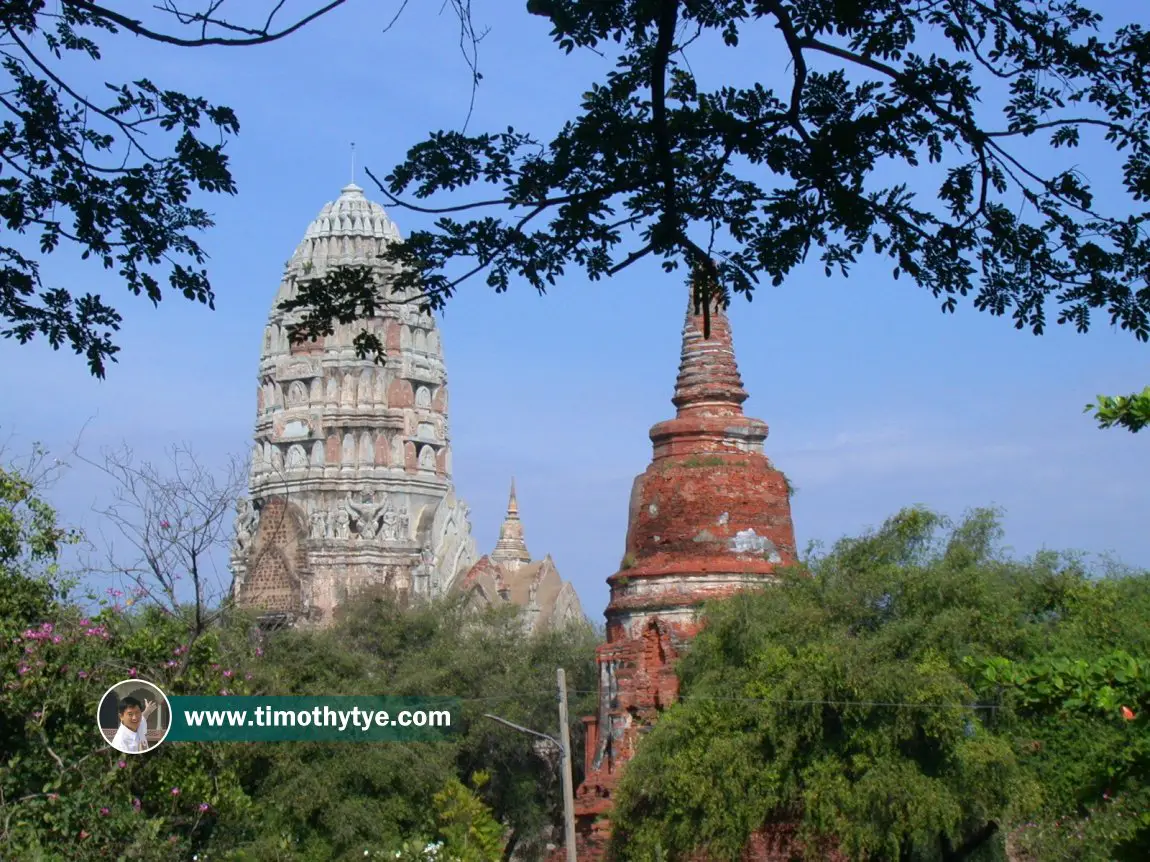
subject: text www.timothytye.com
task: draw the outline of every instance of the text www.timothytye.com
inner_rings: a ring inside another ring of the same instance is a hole
[[[399,727],[430,728],[451,728],[453,724],[451,712],[446,710],[430,710],[402,711],[393,716],[386,711],[369,711],[354,707],[349,710],[336,710],[324,705],[302,710],[275,710],[270,705],[252,710],[184,710],[184,720],[189,727],[247,728],[304,728],[309,727],[333,729],[341,732],[350,731],[368,732],[373,728]]]
[[[406,742],[431,742],[443,740],[460,732],[457,720],[463,706],[458,698],[438,697],[357,696],[177,696],[170,699],[173,720],[167,739],[172,741],[211,742],[307,741]]]

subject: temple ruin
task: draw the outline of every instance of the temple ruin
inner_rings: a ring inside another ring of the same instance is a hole
[[[525,626],[533,631],[561,628],[569,624],[586,622],[586,618],[572,584],[562,580],[550,554],[538,561],[533,560],[527,548],[513,479],[507,509],[496,546],[490,554],[483,556],[459,582],[459,590],[468,594],[476,607],[514,604],[523,608]]]
[[[550,557],[534,563],[508,520],[495,553],[478,561],[466,505],[454,493],[448,418],[448,388],[441,338],[434,316],[421,310],[418,291],[394,292],[392,265],[380,257],[387,244],[402,241],[399,230],[379,204],[370,201],[353,182],[311,222],[285,269],[270,312],[259,361],[254,438],[248,495],[239,501],[231,557],[234,596],[240,604],[260,609],[264,620],[324,625],[343,601],[366,587],[383,587],[402,597],[433,599],[460,590],[476,590],[479,602],[510,602],[524,607],[527,624],[536,629],[584,617],[572,587],[560,580]],[[298,296],[301,282],[322,277],[336,267],[366,267],[379,291],[378,313],[368,319],[337,326],[331,336],[304,343],[290,341],[289,329],[301,313],[281,310],[282,301]],[[366,329],[385,346],[386,363],[358,357],[353,339]],[[464,583],[477,564],[499,577],[502,588],[491,589],[481,573]]]
[[[465,504],[456,497],[452,484],[447,382],[440,336],[433,315],[420,310],[414,296],[392,294],[389,267],[379,256],[387,243],[401,241],[398,229],[379,205],[368,200],[359,186],[351,184],[321,210],[287,264],[270,313],[259,362],[256,421],[248,498],[240,501],[231,563],[237,600],[293,622],[325,623],[340,602],[367,585],[382,585],[411,596],[433,597],[445,594],[477,558]],[[280,302],[296,296],[302,279],[321,277],[336,266],[370,267],[384,301],[375,317],[349,325],[338,325],[331,336],[305,344],[288,343],[293,316],[280,310]],[[354,334],[365,329],[379,337],[386,350],[386,364],[358,358],[353,344]]]
[[[797,559],[787,481],[762,451],[769,430],[763,421],[745,416],[741,404],[748,398],[737,369],[728,318],[717,300],[710,309],[710,337],[705,339],[702,308],[692,295],[684,325],[680,368],[672,402],[678,410],[675,418],[655,425],[650,432],[655,454],[649,468],[634,481],[624,555],[618,572],[608,578],[607,641],[598,648],[599,706],[597,715],[585,718],[585,779],[576,792],[575,807],[579,860],[601,859],[609,839],[613,794],[627,762],[662,710],[678,701],[680,685],[673,665],[699,629],[699,613],[703,602],[769,583],[776,569]]]

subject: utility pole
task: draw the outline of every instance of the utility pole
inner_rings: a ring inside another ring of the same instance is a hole
[[[577,862],[576,853],[574,818],[574,799],[571,750],[569,734],[567,693],[564,668],[558,668],[557,675],[559,694],[560,732],[562,744],[562,772],[567,862]]]
[[[549,741],[560,750],[561,761],[560,765],[563,792],[565,839],[567,862],[577,862],[574,822],[574,800],[572,762],[568,723],[568,711],[567,694],[564,669],[558,668],[557,673],[559,693],[560,739],[519,725],[492,714],[484,714],[485,717],[518,731]]]

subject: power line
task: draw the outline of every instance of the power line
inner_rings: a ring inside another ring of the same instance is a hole
[[[774,698],[764,697],[744,697],[709,695],[684,695],[679,698],[679,703],[691,701],[707,702],[762,703],[785,705],[796,705],[883,708],[907,708],[949,710],[994,710],[1001,707],[997,704],[961,703],[924,703],[851,700]],[[536,692],[520,692],[474,698],[453,698],[462,703],[479,703],[518,700],[534,696],[555,696],[553,691],[540,691]],[[568,689],[569,694],[598,694],[597,690],[579,689]]]

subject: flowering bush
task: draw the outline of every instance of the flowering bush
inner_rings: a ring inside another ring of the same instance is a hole
[[[31,495],[29,486],[0,470],[0,596],[0,631],[5,635],[0,647],[0,747],[8,760],[0,778],[0,858],[157,859],[189,858],[205,845],[221,820],[245,818],[249,804],[228,746],[165,745],[144,757],[125,757],[101,740],[96,721],[98,703],[109,686],[135,676],[155,682],[169,694],[198,693],[227,685],[243,694],[246,681],[224,677],[212,668],[221,664],[227,630],[213,631],[189,643],[187,624],[181,618],[146,608],[128,611],[107,604],[94,615],[68,603],[65,588],[53,580],[51,567],[60,541],[68,535],[56,527],[54,513]],[[228,647],[229,667],[243,666],[243,651]]]
[[[21,859],[58,842],[78,841],[68,858],[108,858],[132,847],[137,858],[169,858],[204,845],[221,815],[243,816],[250,804],[240,785],[236,758],[228,758],[234,746],[165,745],[144,757],[124,757],[100,740],[95,718],[99,700],[110,685],[129,677],[132,668],[170,694],[196,693],[219,688],[225,678],[212,667],[219,665],[220,637],[212,633],[189,645],[181,621],[148,611],[130,616],[107,609],[91,617],[61,605],[55,617],[12,638],[0,657],[0,678],[8,680],[0,697],[0,724],[6,729],[0,742],[10,755],[9,768],[0,780],[10,825],[0,844]],[[245,693],[243,680],[226,679],[236,693]]]

